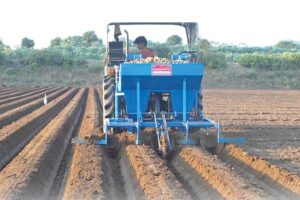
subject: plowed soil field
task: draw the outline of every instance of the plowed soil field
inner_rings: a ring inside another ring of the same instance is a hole
[[[204,106],[206,117],[221,122],[223,134],[229,137],[242,136],[246,138],[246,143],[225,145],[216,152],[201,146],[177,146],[169,159],[163,159],[148,144],[140,145],[134,145],[134,135],[129,135],[124,132],[109,136],[111,143],[109,147],[97,145],[93,142],[85,143],[72,143],[72,138],[86,139],[86,141],[97,141],[103,136],[102,129],[102,107],[101,102],[102,90],[98,88],[30,88],[0,87],[0,199],[26,199],[30,200],[45,199],[173,199],[287,199],[300,199],[300,91],[256,90],[204,90]],[[44,106],[43,98],[46,93],[48,98],[48,103]]]

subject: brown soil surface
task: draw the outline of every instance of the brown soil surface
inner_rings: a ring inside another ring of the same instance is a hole
[[[300,164],[298,160],[297,151],[300,147],[300,104],[298,103],[300,98],[300,91],[292,90],[206,90],[204,93],[204,106],[206,117],[213,119],[216,121],[220,121],[223,126],[222,130],[225,135],[230,137],[241,136],[246,138],[246,143],[238,145],[241,151],[255,157],[254,161],[258,160],[262,160],[266,163],[290,174],[296,175],[300,178]],[[279,191],[286,198],[287,194],[292,196],[292,194],[288,194],[290,190],[283,186],[280,182],[273,179],[279,174],[263,173],[241,160],[237,159],[230,155],[227,151],[223,151],[220,158],[228,164],[236,168],[240,169],[241,173],[247,174],[247,176],[259,182],[262,187],[266,190],[272,187],[273,192]]]
[[[254,169],[260,173],[272,179],[275,183],[279,183],[281,186],[286,188],[290,190],[299,195],[300,195],[300,177],[288,171],[277,166],[272,164],[265,160],[256,156],[251,155],[246,152],[240,148],[239,148],[234,145],[227,145],[224,150],[229,155],[245,164]]]
[[[141,146],[131,145],[125,148],[126,157],[128,160],[133,170],[140,188],[141,188],[143,192],[146,199],[190,199],[190,196],[181,184],[171,172],[168,168],[166,162],[158,157],[154,151],[148,146],[140,145]]]
[[[10,94],[13,93],[24,90],[29,89],[31,88],[23,87],[25,88],[17,87],[19,88],[13,87],[0,87],[0,95]]]
[[[37,94],[54,89],[52,88],[40,88],[42,89],[32,90],[28,92],[25,92],[20,95],[16,95],[9,98],[7,98],[0,100],[0,105],[4,105],[3,104],[19,100],[20,99],[21,99],[32,96],[36,94]]]
[[[86,94],[86,90],[82,89],[61,112],[58,116],[54,119],[33,139],[30,142],[18,155],[18,156],[3,169],[0,174],[0,182],[4,184],[0,184],[0,199],[45,199],[49,193],[65,151],[66,148],[81,112]]]
[[[43,98],[45,93],[50,94],[60,89],[58,88],[53,88],[55,89],[51,89],[45,90],[47,91],[40,92],[37,94],[24,98],[14,101],[13,101],[3,104],[0,105],[0,114],[1,114],[8,111],[8,110],[15,109],[15,108],[23,105],[30,102],[35,100],[39,98]]]
[[[37,89],[35,88],[29,88],[31,89],[16,90],[18,91],[11,92],[7,94],[3,93],[5,94],[0,93],[0,100],[7,99],[13,97],[15,97],[26,94],[27,92],[27,94],[33,91],[37,91]]]
[[[26,116],[25,116],[9,125],[1,129],[0,130],[0,169],[8,163],[10,159],[12,159],[26,144],[28,142],[51,120],[54,116],[64,108],[73,97],[77,91],[76,89],[72,89],[56,99],[45,106],[37,110]]]
[[[300,149],[300,106],[299,102],[300,96],[300,91],[278,90],[206,90],[204,93],[204,106],[206,117],[210,118],[216,121],[220,121],[223,126],[223,131],[226,136],[242,136],[246,137],[247,143],[240,145],[245,151],[262,158],[287,170],[300,175],[300,164],[297,160],[297,156],[293,155],[294,150],[290,151],[292,149]],[[281,151],[287,153],[285,157],[279,156],[273,152],[280,152]]]
[[[211,186],[220,193],[223,198],[228,199],[271,199],[271,197],[265,195],[263,191],[256,187],[254,187],[250,181],[240,176],[218,159],[214,156],[202,149],[198,147],[183,147],[178,153],[176,159],[180,159],[188,165]]]
[[[296,91],[288,90],[284,91],[276,90],[204,90],[204,110],[207,117],[219,122],[223,125],[239,125],[243,126],[247,125],[251,127],[262,125],[277,125],[275,126],[284,125],[284,126],[291,125],[293,126],[300,125],[300,105],[299,101],[300,97],[300,91]]]
[[[105,181],[105,176],[104,149],[94,144],[76,144],[75,147],[74,153],[72,158],[72,162],[66,184],[64,192],[63,199],[106,199],[105,192],[105,185],[107,181]],[[83,138],[90,138],[94,136],[98,136],[100,134],[95,130],[97,123],[95,120],[97,115],[101,115],[97,109],[97,106],[94,89],[90,88],[88,95],[87,103],[81,126],[78,137]]]
[[[298,148],[291,146],[287,146],[286,148],[276,149],[268,149],[267,152],[268,152],[273,156],[278,158],[278,160],[286,160],[292,162],[290,163],[298,164],[299,166],[300,162],[300,148]]]
[[[44,106],[43,99],[38,99],[34,101],[24,105],[12,110],[6,112],[0,115],[0,129],[9,124],[28,114],[42,106]],[[49,103],[53,100],[54,100],[59,96],[66,92],[68,89],[69,88],[65,88],[58,90],[59,91],[53,93],[48,96],[47,97],[48,103]]]

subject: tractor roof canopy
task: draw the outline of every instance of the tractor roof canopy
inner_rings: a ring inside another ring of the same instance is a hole
[[[120,30],[120,27],[118,26],[125,25],[175,25],[184,27],[186,31],[188,45],[191,45],[196,43],[198,38],[198,24],[194,22],[113,22],[108,24],[107,28],[114,25],[115,27],[115,29]]]

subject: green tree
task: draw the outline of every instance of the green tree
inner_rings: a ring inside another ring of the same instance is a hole
[[[171,35],[171,36],[167,38],[166,43],[169,45],[181,45],[182,43],[182,38],[180,36],[176,35]]]
[[[60,46],[62,39],[60,37],[56,37],[56,38],[51,40],[51,42],[50,46],[52,47],[56,46]]]
[[[3,49],[4,45],[2,41],[3,40],[0,40],[0,64],[1,66],[4,62],[5,56],[3,52],[3,51],[4,47]]]
[[[209,41],[205,39],[201,39],[200,42],[200,50],[203,51],[209,51],[210,50],[212,45],[211,45]]]
[[[0,40],[0,52],[1,54],[4,50],[5,46],[2,40]]]
[[[3,65],[5,60],[5,56],[1,51],[0,53],[0,65]]]
[[[165,58],[169,57],[170,53],[170,49],[167,45],[158,43],[154,45],[153,48],[153,50],[154,48],[156,52],[158,57]]]
[[[288,40],[282,40],[284,41],[280,41],[274,46],[276,47],[286,49],[293,49],[298,47],[299,45],[300,47],[300,44],[297,44],[296,42]]]
[[[80,47],[84,46],[83,43],[83,38],[80,36],[70,36],[66,38],[67,39],[62,40],[61,45],[67,47]]]
[[[88,31],[84,33],[83,36],[83,40],[86,42],[87,46],[91,46],[93,42],[95,42],[99,41],[99,39],[96,34],[95,31]]]
[[[33,48],[35,44],[34,42],[35,41],[26,37],[25,36],[22,40],[21,47],[26,48]]]

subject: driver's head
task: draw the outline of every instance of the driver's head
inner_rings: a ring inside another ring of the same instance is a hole
[[[146,46],[147,48],[147,40],[144,36],[140,36],[138,37],[134,40],[134,44],[136,44],[138,49],[140,50],[145,48]]]

